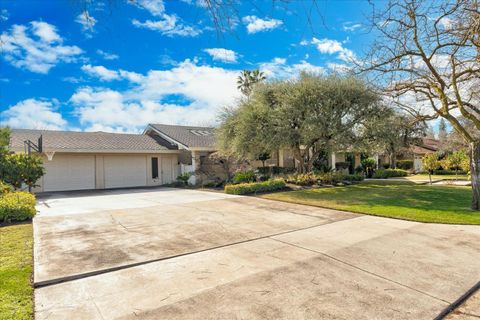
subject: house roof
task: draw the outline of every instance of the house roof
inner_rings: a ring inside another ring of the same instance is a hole
[[[11,129],[10,149],[17,151],[24,151],[24,141],[29,140],[36,144],[40,136],[42,136],[42,141],[43,151],[74,152],[123,152],[156,152],[169,149],[162,145],[153,137],[140,134],[125,134],[117,133],[95,132],[60,131],[44,130],[17,129]]]
[[[214,150],[216,147],[216,141],[214,133],[214,128],[210,127],[188,126],[173,125],[157,124],[149,124],[149,127],[153,128],[157,133],[163,134],[164,138],[171,140],[178,145],[183,146],[189,149],[210,149]]]

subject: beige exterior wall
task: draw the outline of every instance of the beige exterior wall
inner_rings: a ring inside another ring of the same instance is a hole
[[[60,155],[63,158],[70,157],[90,155],[94,157],[94,181],[95,189],[105,189],[105,157],[118,156],[143,156],[145,159],[146,169],[145,178],[146,176],[145,186],[152,186],[165,184],[165,181],[170,182],[174,181],[178,175],[178,169],[179,155],[175,153],[135,154],[137,153],[107,153],[103,154],[87,153],[56,153],[51,162],[45,166],[47,167],[55,164],[55,157]],[[40,186],[33,188],[32,192],[44,192],[45,180],[48,180],[48,170],[46,174],[36,183]],[[152,179],[152,157],[157,157],[158,161],[159,179]],[[46,156],[42,155],[44,163],[50,162],[49,161]],[[162,172],[164,168],[168,168],[168,172],[164,172],[162,177]],[[65,190],[69,190],[68,186],[66,186]],[[166,164],[161,164],[163,160]]]

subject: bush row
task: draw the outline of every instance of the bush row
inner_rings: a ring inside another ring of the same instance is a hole
[[[285,181],[281,179],[276,179],[274,180],[270,180],[262,182],[248,183],[234,184],[226,185],[224,191],[228,194],[242,195],[247,194],[266,192],[280,190],[286,187]]]
[[[398,160],[396,163],[396,165],[398,169],[409,170],[413,169],[414,165],[414,164],[413,160]]]
[[[467,172],[462,170],[458,170],[458,172],[457,172],[454,170],[434,170],[433,173],[435,175],[457,175],[455,174],[464,175],[469,173]],[[420,172],[423,174],[428,174],[428,172]]]
[[[408,175],[408,173],[406,170],[398,169],[379,169],[374,173],[373,178],[378,179],[385,179],[393,177],[404,177]]]
[[[349,182],[362,181],[365,177],[361,174],[344,174],[337,172],[317,173],[309,172],[311,173],[289,175],[286,179],[287,183],[304,186],[310,186],[316,184],[323,185],[321,184],[326,184],[330,185],[335,184],[342,182],[348,181]]]
[[[0,195],[0,222],[7,222],[22,221],[30,219],[34,216],[36,212],[35,205],[35,196],[31,193],[20,191],[15,192],[6,192]]]

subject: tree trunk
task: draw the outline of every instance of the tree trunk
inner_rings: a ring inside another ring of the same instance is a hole
[[[472,196],[472,204],[471,206],[472,210],[480,210],[480,142],[476,141],[471,143],[471,174]]]

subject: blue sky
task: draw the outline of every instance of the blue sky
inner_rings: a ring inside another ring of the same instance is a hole
[[[232,18],[233,26],[231,31],[219,35],[213,26],[211,19],[201,0],[170,1],[152,0],[90,2],[86,7],[75,1],[0,1],[1,46],[0,71],[0,124],[18,128],[26,128],[130,132],[139,132],[149,123],[212,125],[216,122],[218,110],[224,106],[232,105],[239,96],[235,83],[239,70],[261,68],[269,79],[296,77],[301,70],[324,73],[348,69],[350,61],[361,56],[372,37],[366,27],[371,8],[367,1],[317,1],[309,24],[306,18],[312,3],[305,1],[293,1],[286,6],[278,1],[240,1]]]

